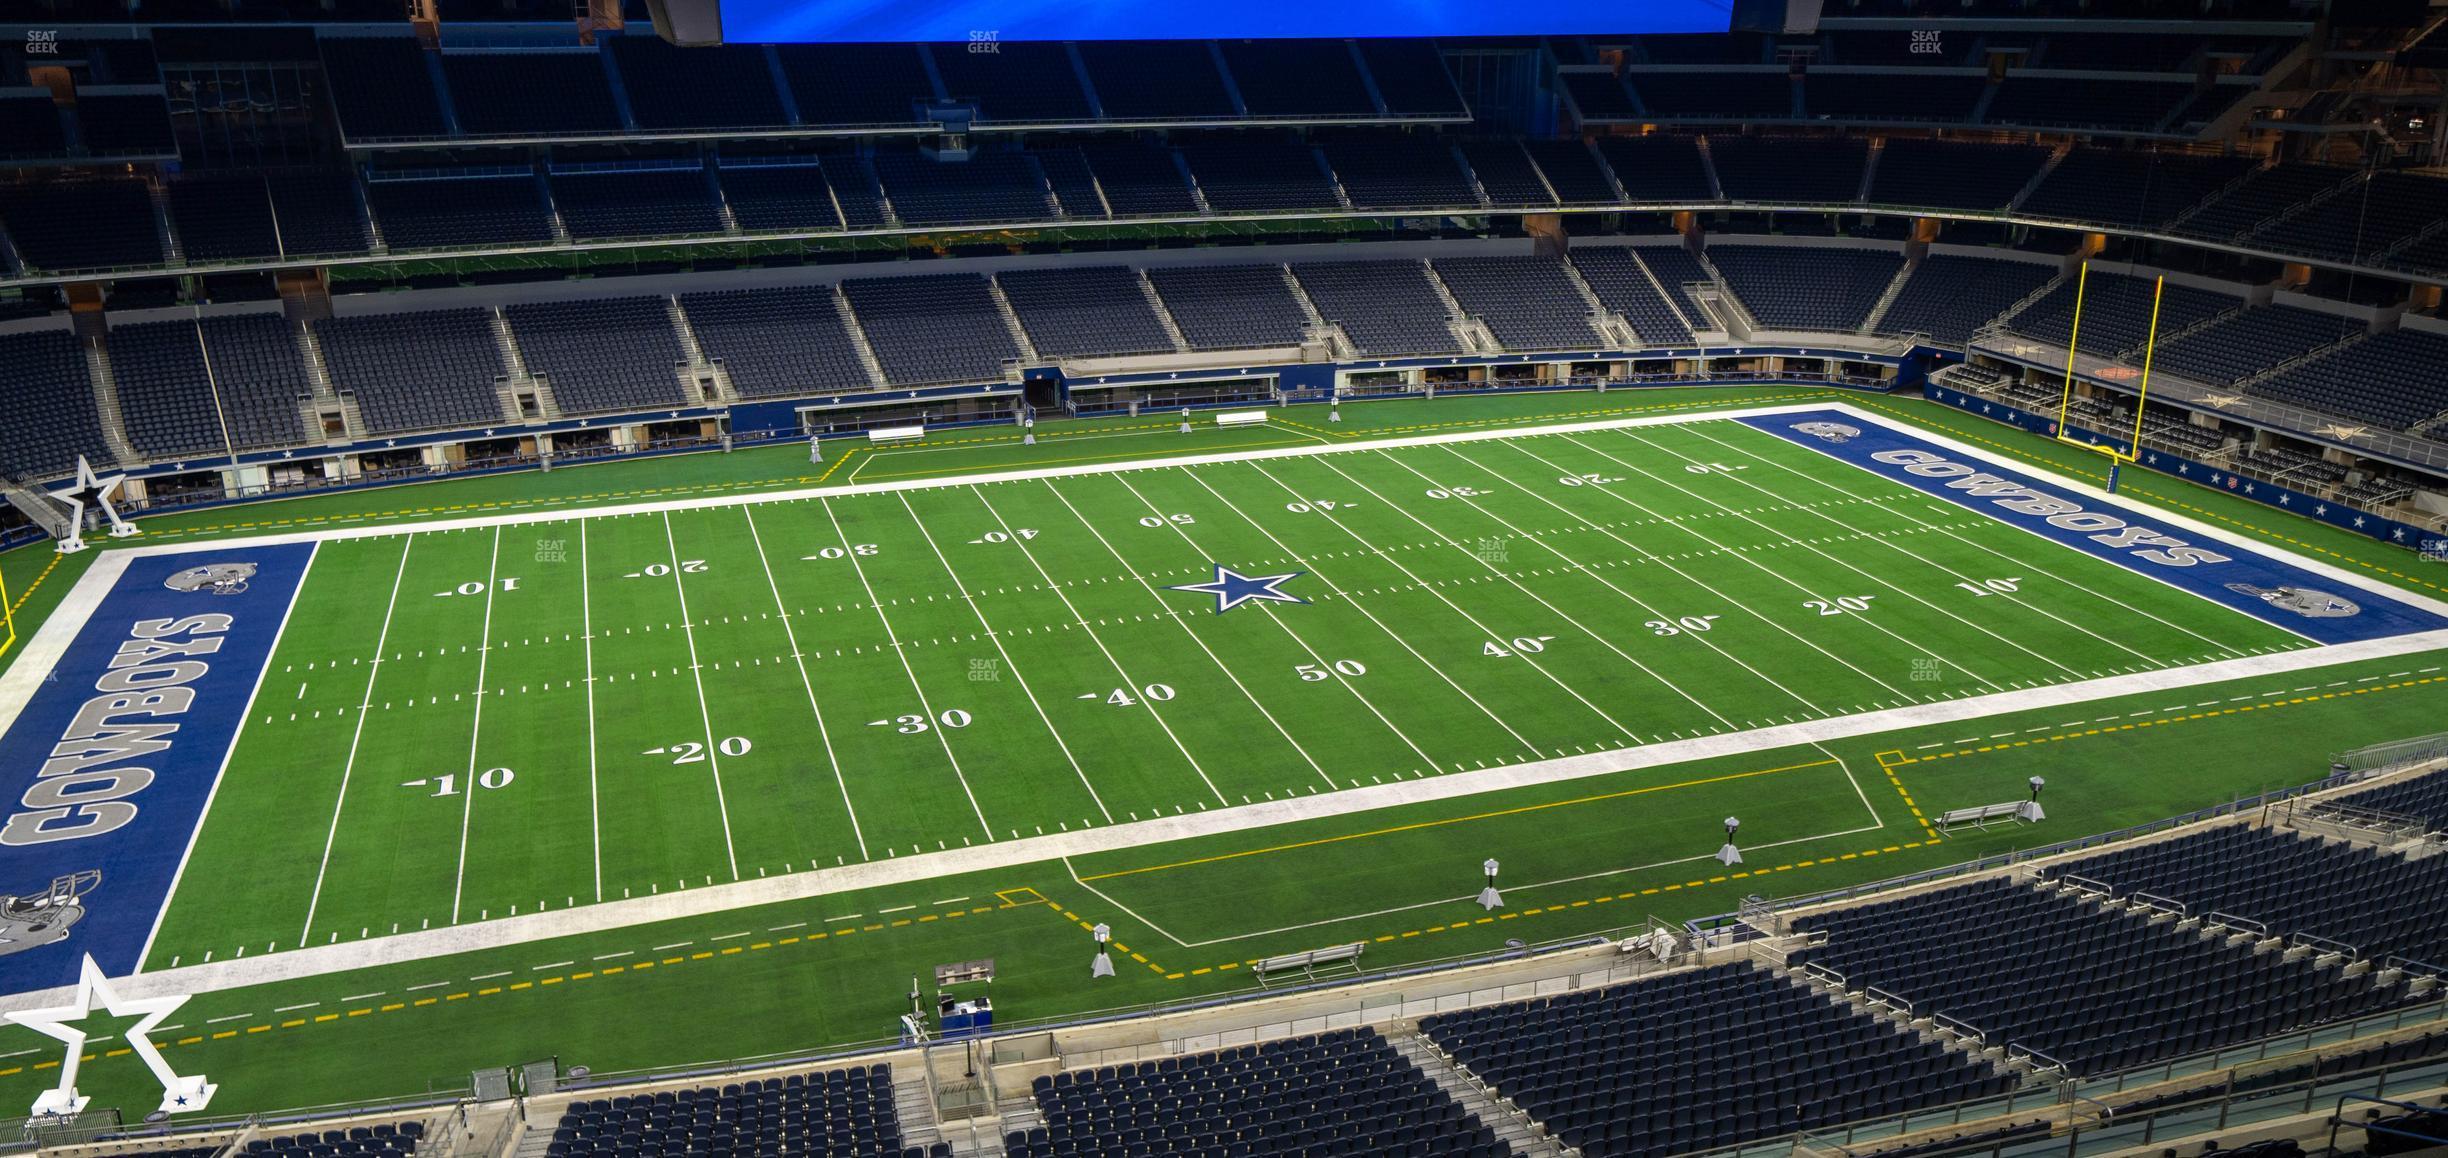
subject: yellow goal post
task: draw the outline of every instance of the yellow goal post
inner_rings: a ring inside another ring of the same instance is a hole
[[[2068,431],[2068,420],[2075,392],[2080,331],[2086,295],[2089,260],[2084,260],[2078,272],[2076,303],[2068,339],[2066,365],[2054,436],[2061,443],[2105,455],[2113,465],[2134,462],[2140,450],[2144,416],[2166,279],[2162,274],[2155,279],[2144,354],[2134,406],[2134,419],[2125,450],[2121,450],[2112,443],[2088,442],[2072,437]],[[2110,371],[2126,369],[2111,366]]]

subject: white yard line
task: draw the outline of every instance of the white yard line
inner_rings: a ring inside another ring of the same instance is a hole
[[[1865,579],[1875,585],[1905,598],[2011,648],[2024,653],[2071,676],[2079,677],[2086,674],[2044,653],[2010,639],[1910,592],[1894,581],[1882,577],[1733,508],[1582,441],[1568,436],[1566,440],[1694,499],[1726,511],[1789,544],[1799,547]],[[1920,651],[1933,655],[1927,647],[1915,647]],[[1626,437],[1652,445],[1627,433]],[[1862,616],[1867,621],[1874,621],[1872,617]]]
[[[2088,636],[2100,643],[2150,663],[2163,663],[2164,659],[2103,635],[2029,600],[2020,592],[1999,592],[1993,596],[2011,605],[2031,611]],[[1887,537],[1877,536],[1874,541],[1890,550],[1903,554],[1962,583],[1975,583],[1978,577],[1961,572],[1948,565],[1923,555]],[[1857,530],[1849,524],[1803,504],[1794,507],[1831,524]],[[1824,489],[1837,490],[1832,484],[1768,460],[1763,459]],[[1776,494],[1738,474],[1724,476],[1739,485],[1763,494]],[[1638,440],[1689,462],[1699,461],[1684,453],[1646,438]],[[1899,504],[1884,508],[1925,527],[1930,526]],[[2028,568],[2036,574],[2047,574],[2034,565]],[[2213,643],[2228,654],[2236,654],[2233,650]],[[1710,442],[1724,443],[1709,437]]]
[[[319,904],[320,893],[325,882],[367,717],[370,713],[371,698],[384,656],[389,631],[397,606],[397,598],[415,538],[413,531],[403,539],[401,557],[370,666],[364,694],[348,751],[344,759],[342,776],[309,904],[301,929],[299,945],[306,945]]]
[[[807,670],[804,653],[796,637],[791,614],[782,596],[751,507],[743,510],[780,619],[818,730],[821,743],[833,772],[863,860],[869,856],[862,829],[846,783],[846,778],[834,749]]]
[[[1615,644],[1611,638],[1583,623],[1452,537],[1330,462],[1321,462],[1325,467],[1436,537],[1444,544],[1512,587],[1656,682],[1731,730],[1740,727],[1735,722]],[[1498,517],[1497,522],[1526,539],[1532,536]],[[1392,456],[1380,453],[1380,457],[1400,465]]]
[[[1759,562],[1746,552],[1735,550],[1695,528],[1685,521],[1669,519],[1644,503],[1613,490],[1604,491],[1664,525],[1673,526],[1712,548],[1723,556],[1739,560],[1801,593],[1814,598],[1824,598],[1824,594],[1778,569]],[[1873,618],[1859,618],[1859,622],[1887,636],[1911,651],[1929,654],[1928,648],[1904,637]],[[1994,691],[2006,690],[2002,684],[1961,663],[1950,656],[1945,661]],[[1909,702],[1913,698],[1906,693],[1897,693]],[[1605,455],[1622,466],[1622,461]]]
[[[905,495],[899,495],[899,499],[908,515],[954,584],[957,592],[977,620],[983,635],[995,648],[1005,667],[1009,669],[1044,726],[1108,823],[1113,822],[1114,817],[1080,764],[1068,743],[1054,724],[1019,666],[1002,643],[1000,634],[994,628],[957,572]]]
[[[886,632],[893,653],[901,665],[925,715],[929,731],[934,734],[987,840],[993,842],[992,830],[941,724],[940,718],[933,708],[896,632],[884,610],[884,601],[878,596],[829,501],[819,500],[829,521],[866,594],[868,603]]]
[[[705,749],[725,839],[727,861],[734,882],[740,879],[735,845],[720,768],[720,747],[711,727],[709,706],[704,692],[699,655],[694,642],[693,623],[685,592],[684,563],[678,553],[668,511],[662,514],[671,569],[690,661],[690,669],[697,696],[705,742]]]
[[[486,599],[479,639],[479,668],[476,676],[473,715],[469,744],[466,778],[461,788],[463,795],[463,814],[457,858],[451,920],[453,924],[459,923],[463,902],[466,864],[472,820],[473,803],[479,792],[477,777],[483,709],[487,695],[486,680],[492,643],[490,636],[490,624],[495,602],[495,588],[498,583],[500,529],[496,527],[489,556]]]
[[[1552,545],[1551,536],[1530,534],[1471,497],[1457,496],[1463,503],[1552,554],[1571,568],[1595,580],[1658,621],[1671,623],[1674,618]],[[1738,666],[1815,713],[1826,714],[1825,708],[1721,647],[1706,634],[1686,633],[1685,638],[1697,643]],[[1445,452],[1568,516],[1589,525],[1589,521],[1538,493],[1535,488],[1477,463],[1446,446]],[[1434,487],[1445,485],[1389,453],[1382,456]]]
[[[192,966],[147,977],[147,992],[183,991],[301,976],[680,916],[735,901],[746,905],[784,889],[814,895],[849,887],[832,869],[463,926]],[[1589,756],[1611,758],[1616,769],[1734,749],[1723,745],[1801,743],[2037,707],[2066,707],[2142,689],[2178,689],[2227,679],[2260,677],[2448,647],[2448,631],[2431,631],[1904,708]],[[1512,440],[1528,436],[1677,425],[1714,419],[1825,412],[1910,435],[1974,462],[1998,464],[1990,453],[1953,438],[1840,403],[1818,402],[1416,436],[1311,447],[1240,449],[1129,462],[1021,469],[955,479],[909,480],[596,508],[587,517],[784,502],[817,497],[970,486],[985,481],[1061,477],[1375,451],[1382,448]],[[14,724],[135,556],[191,553],[334,539],[413,536],[419,532],[532,524],[570,519],[572,511],[555,509],[399,526],[370,525],[191,543],[171,542],[111,551],[91,565],[0,678],[0,731]],[[1434,793],[1436,798],[1504,787],[1502,774],[1572,765],[1583,756],[1429,779],[1020,841],[993,851],[1021,862],[1063,853],[1035,840],[1079,842],[1080,849],[1138,842],[1141,826],[1189,821],[1181,836],[1381,806],[1379,793]],[[2138,504],[2160,524],[2300,569],[2352,590],[2380,595],[2434,616],[2448,616],[2448,603],[2147,504]],[[966,849],[899,860],[887,870],[917,878],[959,871]],[[2019,462],[2010,469],[2064,491],[2108,502],[2123,502],[2095,485]],[[62,992],[11,997],[10,1006],[38,1004]],[[1538,780],[1599,774],[1562,770]],[[328,836],[316,897],[332,854]],[[345,791],[332,820],[336,834]]]
[[[1575,518],[1701,588],[1708,591],[1797,642],[1840,664],[1906,702],[1913,698],[1908,694],[1786,626],[1783,622],[1725,594],[1712,584],[1702,581],[1663,557],[1574,512],[1569,512]],[[1654,520],[1659,518],[1657,512],[1624,496],[1611,488],[1601,486],[1594,489],[1612,499],[1628,505]],[[1514,442],[1506,447],[1565,475],[1574,473]],[[1447,451],[1499,476],[1505,476],[1448,446]],[[1743,553],[1729,552],[1734,557],[1766,570]]]
[[[591,581],[588,571],[588,544],[586,519],[578,521],[580,547],[580,570],[582,609],[582,637],[584,649],[584,681],[588,728],[588,760],[591,844],[595,898],[599,902],[603,901],[601,818],[599,784],[599,761],[595,690],[596,679],[592,657]]]
[[[978,486],[972,485],[969,489],[1042,579],[1108,662],[1127,688],[1140,689],[1145,686],[1132,676],[1068,597],[1067,593],[1054,579],[1028,547],[1026,539],[1017,533],[986,497]],[[1228,800],[1156,708],[1153,697],[1141,694],[1134,697],[1155,722],[1220,804],[1231,805]]]
[[[137,997],[209,991],[282,981],[697,916],[744,906],[803,900],[1088,855],[1612,774],[1942,725],[2142,694],[2178,695],[2188,688],[2448,649],[2448,629],[2089,680],[1543,760],[1050,834],[588,905],[158,971],[130,980],[123,991]],[[0,1011],[57,1005],[73,987],[0,996]]]
[[[1252,468],[1298,500],[1308,504],[1319,514],[1362,546],[1399,570],[1417,586],[1426,591],[1467,622],[1488,641],[1512,638],[1511,633],[1498,632],[1451,600],[1438,588],[1411,570],[1392,553],[1380,548],[1329,511],[1318,506],[1318,501],[1298,490],[1261,465],[1251,462]],[[1531,654],[1517,651],[1516,657],[1583,706],[1628,740],[1638,741],[1636,734],[1552,673]]]
[[[1441,769],[1443,765],[1423,750],[1414,739],[1398,727],[1325,656],[1283,621],[1277,608],[1261,601],[1258,606],[1268,618],[1307,654],[1329,678],[1347,691],[1382,724],[1424,761],[1429,769]],[[1163,517],[1163,512],[1123,476],[1115,479],[1178,536],[1183,543],[1206,558],[1213,559],[1215,554],[1202,548],[1181,525]]]
[[[1197,633],[1183,616],[1166,615],[1216,667],[1319,777],[1330,790],[1338,787],[1334,779],[1299,742]],[[1171,610],[1157,590],[1070,501],[1050,480],[1042,480],[1043,484],[1093,537],[1124,567],[1162,613]]]
[[[1948,537],[1978,548],[1986,553],[2082,591],[2097,592],[2075,581],[2066,579],[2040,565],[2011,556],[1970,539],[1965,539],[1951,531],[1926,522],[1900,505],[1887,508],[1919,524],[1936,528]],[[2247,654],[2232,644],[2183,627],[2153,614],[2144,605],[2128,602],[2118,602],[2117,606],[2125,613],[2137,614],[2205,642],[2224,654],[2230,656]],[[1695,428],[1692,433],[1742,454],[1790,473],[1809,479],[1824,488],[1841,493],[1841,489],[1834,484],[1752,450],[1724,441]],[[2034,528],[2007,521],[1991,520],[1995,525],[2013,527],[2062,549],[2063,545],[2044,535]],[[1878,478],[1878,474],[1842,460],[1830,460]],[[1754,430],[1754,435],[1774,439],[1774,435]],[[2199,593],[2178,585],[2168,584],[2195,594]],[[2103,560],[2109,567],[2117,567],[2114,563]],[[2227,610],[2234,611],[2212,600],[2213,603]],[[1911,492],[1918,498],[1920,492]]]
[[[1469,702],[1532,754],[1539,752],[1538,746],[1523,736],[1473,695],[1457,683],[1440,667],[1431,662],[1408,641],[1381,620],[1360,601],[1358,597],[1339,585],[1311,560],[1301,557],[1271,531],[1210,485],[1193,470],[1185,467],[1180,471],[1263,535],[1289,558],[1307,568],[1310,574],[1325,584],[1331,592],[1358,611],[1426,669]]]
[[[1078,876],[1067,857],[1063,865],[1076,884],[1183,949],[1193,949],[1445,906],[1476,904],[1476,892],[1372,910],[1348,913],[1300,923],[1200,940],[1184,940],[1125,906],[1122,902]],[[1713,852],[1514,885],[1504,885],[1500,893],[1508,898],[1535,890],[1585,882],[1603,878],[1717,860]],[[1769,842],[1740,845],[1747,851],[1754,852],[1879,831],[1883,823],[1874,824]],[[1455,923],[1465,923],[1471,919],[1464,917]]]
[[[1385,449],[1675,425],[1721,419],[1829,412],[1906,434],[1977,461],[1998,465],[1988,452],[1919,426],[1899,423],[1840,401],[1817,401],[1470,431],[1458,431],[1312,446],[1276,447],[1191,453],[1142,461],[1011,469],[945,479],[920,479],[603,506],[584,511],[586,518],[800,501],[813,498],[961,487],[996,482],[1367,452]],[[48,665],[28,674],[26,658],[58,658],[87,614],[118,575],[107,557],[98,561],[47,620],[27,652],[0,679],[0,730],[13,721]],[[418,523],[410,530],[395,525],[336,528],[191,543],[168,543],[112,550],[110,556],[216,551],[289,542],[395,536],[409,533],[567,521],[574,512],[558,509]],[[2448,616],[2448,602],[2395,588],[2278,547],[2251,541],[2187,516],[2148,507],[2158,521],[2275,559],[2365,591],[2384,593],[2436,615]],[[2040,481],[2110,502],[2126,502],[2093,485],[2038,467],[2018,464],[2011,468]],[[54,637],[53,626],[69,624]]]
[[[267,648],[253,688],[239,717],[210,788],[189,833],[178,863],[134,964],[134,971],[141,972],[174,900],[190,859],[203,831],[219,789],[242,740],[256,699],[260,695],[280,646],[320,551],[319,543],[310,553],[300,572],[281,620]]]

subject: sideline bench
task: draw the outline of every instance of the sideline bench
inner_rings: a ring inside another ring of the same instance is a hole
[[[1216,415],[1214,421],[1217,427],[1233,427],[1265,424],[1268,419],[1268,412],[1263,410],[1221,412]]]
[[[1270,975],[1296,971],[1305,979],[1314,979],[1319,969],[1347,969],[1356,975],[1359,971],[1359,962],[1365,943],[1354,943],[1266,958],[1253,965],[1252,972],[1263,986]]]
[[[1988,824],[2002,820],[2031,820],[2029,802],[2009,801],[1980,806],[1955,809],[1945,812],[1940,819],[1938,827],[1944,832],[1963,826],[1985,829]]]
[[[866,432],[870,444],[879,444],[918,441],[924,438],[926,431],[923,425],[900,426],[872,428]]]

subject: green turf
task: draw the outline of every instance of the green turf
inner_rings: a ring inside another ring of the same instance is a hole
[[[1159,923],[1188,942],[1322,920],[1281,934],[1182,948],[1083,886],[1061,862],[723,913],[333,976],[201,994],[171,1022],[169,1059],[225,1083],[218,1112],[421,1093],[465,1084],[467,1070],[551,1056],[606,1072],[845,1046],[889,1036],[907,978],[940,962],[995,956],[997,1004],[1017,1023],[1249,989],[1249,957],[1362,939],[1375,967],[1495,951],[1509,938],[1535,941],[1729,911],[1748,893],[1791,897],[2155,819],[2318,775],[2333,751],[2435,728],[2445,689],[2438,653],[2195,689],[2200,702],[2247,697],[2203,717],[2155,695],[2100,702],[2096,710],[2126,724],[2065,730],[2063,709],[1859,738],[1802,758],[1842,760],[1889,828],[1769,848],[1782,825],[1819,823],[1752,790],[1740,798],[1755,855],[1739,870],[1661,864],[1540,887],[1542,857],[1575,875],[1703,854],[1715,843],[1714,816],[1737,785],[1814,785],[1813,801],[1853,796],[1819,771],[1765,772],[1787,753],[1628,773],[1500,796],[1417,805],[1079,861],[1082,877],[1241,852],[1233,861],[1175,871]],[[2035,772],[2051,777],[2049,822],[1918,840],[1898,790],[1880,769],[1880,752],[1907,752],[1896,778],[1921,801],[1941,806],[2009,797]],[[83,1083],[106,1104],[150,1107],[149,1076],[113,1042],[97,1041]],[[0,1099],[29,1100],[50,1075],[43,1038],[13,1030],[0,1056]],[[1089,986],[1084,921],[1110,922],[1126,954],[1118,977]],[[1491,916],[1468,901],[1482,856],[1506,863],[1507,908]],[[1129,877],[1092,881],[1137,909]],[[1303,849],[1333,839],[1344,855],[1311,860]],[[1978,751],[1992,732],[2035,741]],[[1575,800],[1647,789],[1628,804]],[[1692,783],[1761,770],[1748,781]],[[1662,821],[1695,817],[1696,833]]]
[[[1836,396],[1785,386],[1355,404],[1333,428],[1312,407],[1285,411],[1282,429],[1178,439],[1157,422],[1044,423],[1034,448],[996,430],[809,465],[798,447],[674,458],[303,499],[146,521],[153,543],[541,510],[573,512],[554,524],[327,542],[320,552],[293,625],[189,874],[151,964],[268,947],[327,940],[571,904],[608,899],[826,863],[1035,832],[1397,778],[1897,702],[2175,664],[2300,641],[2095,561],[1894,491],[1864,503],[1866,474],[1724,428],[1650,429],[1597,453],[1559,440],[1482,444],[1253,467],[1095,478],[830,500],[705,512],[578,520],[578,507],[844,482],[939,478],[977,470],[1181,453]],[[2437,729],[2439,654],[2188,691],[2194,709],[2157,695],[2081,708],[2136,721],[2065,732],[2063,709],[1485,794],[201,996],[180,1016],[172,1062],[226,1083],[220,1112],[463,1085],[467,1069],[553,1055],[603,1071],[847,1044],[889,1034],[905,978],[938,962],[994,955],[1010,1017],[1053,1017],[1245,988],[1248,957],[1358,939],[1379,966],[1731,909],[1745,894],[1794,895],[2152,819],[2316,774],[2335,750]],[[2128,474],[2127,495],[2431,594],[2443,584],[2408,553],[2170,479]],[[1307,606],[1209,615],[1190,594],[1140,588],[1203,578],[1207,564],[1295,560]],[[2000,457],[2097,478],[2096,459],[1938,406],[1845,394],[1845,400],[1955,434]],[[2050,823],[1929,842],[1903,797],[1934,809],[2015,797],[2029,774],[2050,777]],[[108,1103],[149,1109],[142,1069],[98,1040],[84,1085]],[[45,1042],[18,1031],[1,1040],[0,1098],[33,1096]],[[1086,986],[1083,922],[1105,920],[1136,955],[1112,982]],[[1754,854],[1742,869],[1701,872],[1720,816],[1739,810]],[[1463,901],[1485,855],[1505,861],[1508,910],[1489,916]],[[62,562],[24,605],[36,623],[92,556]],[[749,737],[744,754],[674,765],[671,744]],[[868,720],[967,711],[968,727],[904,733]],[[1804,617],[1803,598],[1873,593],[1869,613]],[[42,551],[0,554],[13,595],[51,564]],[[355,713],[386,618],[385,661],[361,740]],[[1650,635],[1657,618],[1718,613],[1707,634]],[[1112,690],[1164,681],[1174,700],[1109,705]],[[1296,665],[1356,659],[1366,674],[1302,681]],[[1956,581],[2020,577],[2016,598],[1970,595]],[[331,825],[352,740],[360,746],[337,831]],[[469,772],[512,768],[505,787],[468,789]],[[967,541],[1021,526],[1044,533],[1016,544]],[[1490,480],[1487,496],[1429,499],[1436,490]],[[706,571],[646,577],[643,567],[696,559]],[[1556,478],[1586,472],[1625,481],[1570,488]],[[1806,597],[1745,558],[1811,585]]]
[[[1054,832],[2304,646],[2289,633],[1723,420],[1682,424],[347,539],[324,543],[149,961],[154,968],[437,927]],[[1208,613],[1209,596],[1169,588],[1207,579],[1215,562],[1256,574],[1302,572],[1286,588],[1306,601]]]

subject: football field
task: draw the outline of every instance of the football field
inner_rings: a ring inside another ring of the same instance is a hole
[[[148,972],[447,929],[480,946],[486,927],[609,903],[726,906],[741,882],[919,880],[996,864],[1108,855],[1072,878],[1184,947],[1285,930],[1291,917],[1257,910],[1210,928],[1168,924],[1165,841],[1696,758],[1726,758],[1725,772],[1610,795],[1616,817],[1707,828],[1733,803],[1754,814],[1745,841],[1764,849],[1931,821],[1879,778],[1813,747],[1817,739],[2199,680],[2405,640],[2443,625],[2428,609],[2330,576],[2321,591],[2258,577],[2293,564],[2162,524],[2128,526],[2103,499],[2050,500],[2048,485],[1845,411],[1811,408],[1220,455],[1149,465],[1054,468],[948,482],[862,485],[816,494],[325,534],[315,539],[195,831],[150,834],[176,867],[142,942]],[[1200,893],[1233,888],[1232,872],[1298,872],[1296,857],[1198,870]],[[1673,858],[1629,851],[1587,873],[1654,867]]]

